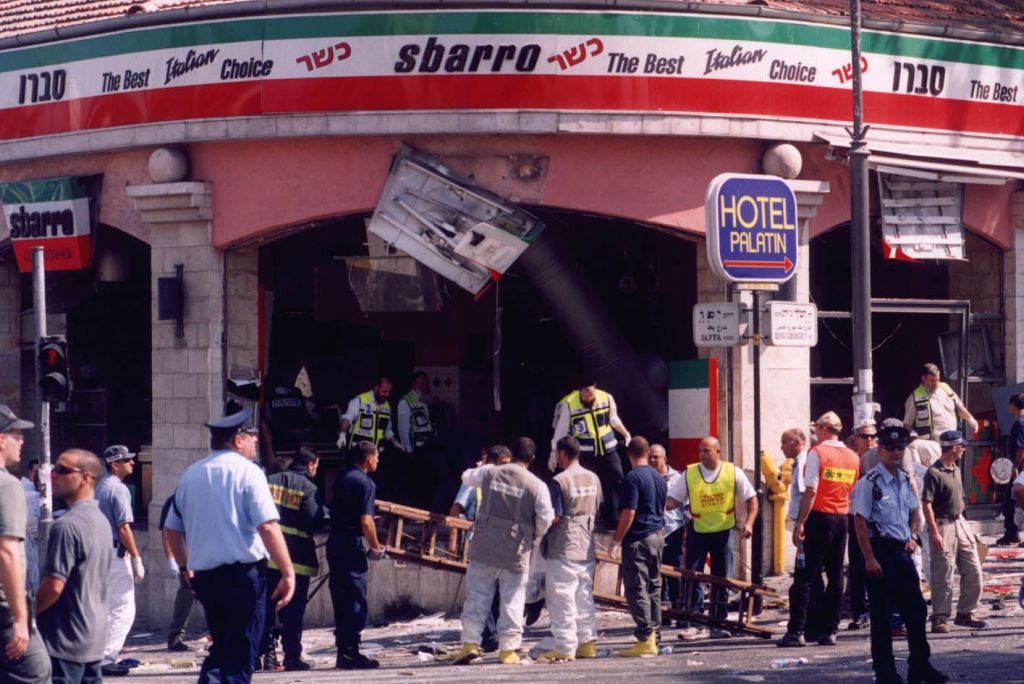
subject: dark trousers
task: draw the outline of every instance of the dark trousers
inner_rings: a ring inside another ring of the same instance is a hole
[[[865,561],[854,531],[854,515],[848,515],[848,554],[849,558],[848,583],[850,610],[853,617],[858,618],[868,614],[868,609]]]
[[[602,518],[607,529],[613,530],[617,524],[620,509],[619,492],[624,476],[621,460],[617,451],[600,456],[595,456],[591,453],[580,453],[580,464],[597,475],[601,484],[604,500],[601,506]]]
[[[1013,484],[1013,479],[1005,485],[1000,485],[1001,492],[1000,511],[1003,516],[1003,522],[1005,534],[1011,536],[1018,536],[1020,531],[1014,521],[1015,513],[1015,500],[1012,492]]]
[[[811,587],[815,577],[825,572],[827,583],[823,601],[814,608],[820,612],[820,619],[817,623],[825,633],[837,632],[843,588],[843,562],[846,550],[847,534],[847,514],[827,514],[812,510],[805,524],[805,539],[804,543],[805,567],[796,569],[789,594],[790,602],[790,618],[787,631],[794,634],[802,634],[806,626]]]
[[[925,631],[927,608],[920,589],[920,581],[911,554],[906,551],[904,542],[879,538],[872,540],[871,545],[875,556],[882,569],[881,577],[867,577],[867,588],[870,604],[871,628],[871,652],[874,671],[878,679],[892,678],[896,673],[893,651],[890,618],[894,608],[902,617],[907,630],[910,671],[921,670],[929,664],[930,650]]]
[[[683,542],[685,527],[681,526],[666,536],[662,563],[681,570],[684,566]],[[682,599],[680,595],[681,587],[681,581],[673,577],[664,577],[663,599],[667,600],[672,608],[679,607]]]
[[[197,598],[204,609],[212,640],[209,652],[200,669],[199,684],[246,683],[250,682],[263,636],[267,588],[265,574],[265,561],[260,563],[223,565],[213,569],[196,572],[192,580]]]
[[[171,622],[168,635],[168,645],[172,644],[183,639],[188,620],[191,614],[195,600],[194,596],[183,576],[179,576],[179,585],[175,597]]]
[[[284,657],[289,658],[299,658],[302,652],[301,636],[310,580],[308,575],[296,574],[296,585],[292,601],[279,611],[276,610],[275,601],[270,598],[270,594],[282,577],[279,571],[272,569],[267,569],[267,593],[265,626],[261,652],[265,653],[274,647],[274,636],[280,633]]]
[[[710,554],[710,575],[726,578],[731,577],[733,565],[733,551],[730,541],[730,530],[708,533],[697,533],[690,522],[686,533],[685,554],[686,569],[703,573],[705,569],[705,561]],[[728,593],[725,588],[716,586],[712,590],[710,616],[724,620],[727,615]],[[686,608],[689,612],[702,613],[704,600],[704,584],[694,582],[687,600]]]
[[[622,562],[621,569],[628,609],[636,625],[634,636],[641,641],[646,639],[661,627],[661,577],[660,570],[665,538],[660,530],[636,541],[625,541],[622,546]]]
[[[326,555],[330,572],[329,587],[335,619],[335,640],[339,653],[350,652],[358,649],[360,635],[366,624],[367,614],[368,562],[362,537],[334,530],[327,541]]]
[[[7,658],[3,649],[9,642],[12,635],[12,626],[0,627],[0,682],[15,684],[48,684],[51,680],[51,661],[41,637],[38,631],[32,630],[27,650],[19,660],[13,661]]]
[[[824,634],[832,633],[828,627],[822,624],[823,617],[820,611],[809,609],[805,626],[804,631],[806,638],[813,640]],[[823,604],[826,590],[822,574],[820,573],[812,578],[811,590],[809,602],[808,606],[819,606]]]
[[[88,663],[81,663],[50,657],[52,672],[52,684],[102,684],[102,677],[100,661]]]

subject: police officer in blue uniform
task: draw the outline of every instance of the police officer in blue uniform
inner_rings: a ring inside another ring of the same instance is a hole
[[[253,462],[257,455],[256,429],[249,408],[206,424],[211,434],[211,454],[188,467],[180,478],[174,497],[175,501],[165,523],[164,535],[173,555],[204,608],[213,641],[198,680],[200,684],[250,682],[263,633],[267,587],[265,577],[268,553],[279,569],[281,577],[271,596],[279,610],[290,602],[295,588],[295,574],[278,521],[279,517],[264,472]]]
[[[326,556],[330,571],[329,587],[334,611],[337,654],[336,669],[375,669],[380,663],[359,653],[360,636],[367,619],[367,595],[368,559],[379,560],[385,557],[385,550],[378,540],[374,519],[376,485],[370,476],[378,467],[379,455],[376,445],[367,440],[355,443],[349,455],[350,467],[335,479],[332,489],[331,514],[331,528],[326,547]]]
[[[893,654],[890,615],[895,607],[905,622],[910,654],[907,682],[938,684],[950,681],[949,677],[932,666],[925,628],[927,612],[912,554],[916,545],[913,535],[920,527],[919,502],[901,466],[905,450],[911,439],[911,434],[907,427],[884,424],[878,435],[880,462],[858,481],[851,495],[851,511],[855,516],[855,528],[858,544],[864,555],[871,616],[871,653],[876,682],[882,684],[904,683],[897,671]]]

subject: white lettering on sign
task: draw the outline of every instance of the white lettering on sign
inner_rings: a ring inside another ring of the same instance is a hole
[[[768,331],[766,343],[773,346],[814,347],[817,342],[817,312],[815,304],[774,301],[767,304],[767,323]]]
[[[740,345],[742,340],[740,333],[741,313],[740,303],[713,303],[695,305],[693,311],[693,324],[694,344],[699,347],[719,347]]]

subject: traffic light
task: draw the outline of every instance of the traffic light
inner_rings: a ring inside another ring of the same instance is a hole
[[[40,385],[43,401],[54,403],[67,401],[70,397],[72,388],[69,371],[67,341],[63,336],[48,336],[40,339],[39,351],[40,373]]]

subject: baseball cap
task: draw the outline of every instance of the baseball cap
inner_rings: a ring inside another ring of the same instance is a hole
[[[944,448],[965,444],[964,438],[961,432],[957,430],[949,430],[942,433],[939,438],[939,445]]]
[[[108,447],[103,453],[103,457],[107,463],[129,460],[133,459],[136,455],[135,453],[131,453],[127,447],[123,445],[113,445]]]
[[[897,419],[888,419],[882,422],[882,426],[879,432],[879,444],[885,448],[892,449],[905,448],[912,440],[910,431]]]
[[[5,433],[15,429],[20,429],[22,430],[34,428],[34,423],[18,418],[10,408],[5,404],[0,404],[0,433]]]
[[[815,422],[816,427],[817,426],[825,427],[836,432],[840,432],[842,429],[842,423],[838,415],[835,412],[829,411],[820,416]]]
[[[242,408],[241,410],[227,415],[217,420],[207,422],[205,425],[212,430],[244,432],[251,434],[257,434],[258,430],[253,423],[253,414],[251,409],[247,408]]]

